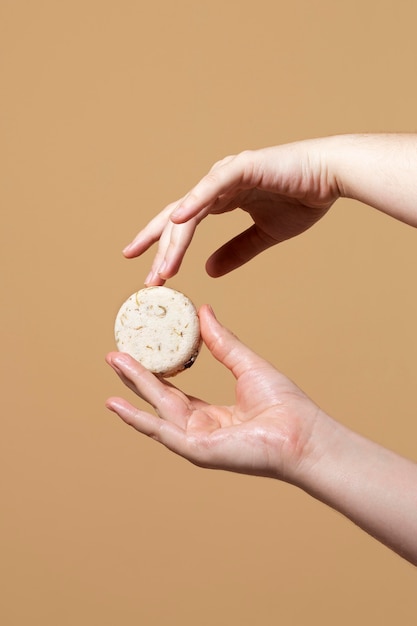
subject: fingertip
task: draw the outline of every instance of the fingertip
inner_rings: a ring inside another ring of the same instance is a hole
[[[116,374],[120,376],[121,374],[121,369],[117,362],[117,358],[120,353],[116,352],[112,351],[114,352],[109,352],[105,357],[105,361],[112,369]]]
[[[227,243],[213,253],[207,260],[205,266],[206,271],[208,275],[212,278],[218,278],[223,276],[231,271],[240,265],[241,263],[237,262],[235,265],[231,265],[231,258],[229,254],[227,254],[227,249],[228,243]]]
[[[216,316],[213,309],[210,304],[203,304],[198,311],[200,322],[201,335],[205,344],[209,346],[213,344],[223,333],[226,330]]]
[[[160,278],[158,279],[164,280],[170,276],[168,275],[167,274],[168,264],[166,259],[163,259],[162,263],[160,265],[157,270],[156,275]]]
[[[124,422],[129,425],[133,425],[132,415],[135,411],[134,407],[133,407],[126,401],[119,397],[109,397],[105,403],[105,407],[110,411],[115,414]]]
[[[159,272],[154,272],[156,271],[151,270],[145,279],[144,283],[145,287],[162,286],[164,285],[166,281],[165,277],[160,276]]]
[[[205,264],[205,269],[208,275],[213,278],[217,277],[215,265],[215,254],[217,253],[213,253],[207,260]]]
[[[124,352],[115,351],[108,353],[105,359],[108,364],[120,375],[122,373],[127,373],[138,370],[142,366],[129,354]]]
[[[110,397],[106,400],[105,404],[105,408],[106,408],[112,412],[118,414],[122,406],[122,402],[120,398],[116,397]]]
[[[130,256],[130,253],[132,249],[133,245],[134,244],[130,243],[122,249],[122,254],[127,258],[131,257]]]
[[[110,398],[106,400],[105,404],[105,408],[111,411],[112,412],[116,412],[112,402],[112,398]]]
[[[141,240],[138,236],[123,248],[122,251],[123,256],[128,259],[134,258],[138,256],[146,250],[146,246]]]
[[[202,305],[201,305],[198,311],[198,313],[200,320],[205,319],[210,319],[210,318],[216,321],[218,321],[214,311],[211,305],[207,303]]]
[[[113,357],[115,353],[113,350],[105,355],[105,362],[110,365],[112,365],[113,361]]]

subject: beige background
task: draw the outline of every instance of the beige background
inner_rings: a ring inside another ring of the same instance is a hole
[[[416,131],[416,10],[413,0],[339,2],[302,0],[212,1],[0,0],[1,91],[1,378],[2,382],[0,564],[1,589],[0,622],[6,625],[193,625],[416,624],[416,570],[339,515],[294,488],[276,482],[198,469],[129,429],[103,407],[107,395],[128,394],[104,362],[105,353],[113,348],[113,319],[123,299],[142,286],[154,251],[133,262],[123,259],[120,250],[157,211],[187,190],[217,159],[240,150],[327,134],[366,131]],[[220,318],[247,343],[289,375],[332,415],[370,438],[417,459],[415,386],[417,353],[416,232],[362,205],[341,200],[327,217],[308,233],[265,254],[231,275],[214,281],[203,272],[206,255],[247,222],[238,213],[202,223],[180,273],[168,285],[185,291],[198,305],[210,301]],[[232,402],[233,380],[203,351],[197,365],[176,381],[184,389],[214,402]]]

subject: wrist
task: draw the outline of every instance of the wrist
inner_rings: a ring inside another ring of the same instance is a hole
[[[303,452],[295,473],[294,484],[311,495],[323,501],[328,499],[328,494],[338,489],[341,478],[340,473],[342,472],[341,459],[349,464],[346,458],[351,454],[355,446],[353,441],[357,435],[333,419],[323,411],[319,409],[315,420],[311,428],[308,440],[304,443]]]
[[[358,159],[358,151],[360,143],[365,141],[366,135],[352,134],[327,136],[322,139],[322,149],[323,171],[325,171],[328,179],[340,198],[354,198],[354,191],[352,188],[351,181],[354,174]]]
[[[406,459],[336,422],[323,413],[316,424],[309,443],[309,450],[304,459],[296,484],[307,493],[342,514],[371,535],[417,566],[417,518],[415,514],[417,507],[417,493],[415,487],[417,480],[417,464]]]
[[[356,200],[413,226],[417,226],[417,212],[415,206],[416,191],[415,172],[417,160],[417,135],[409,133],[405,134],[386,133],[384,134],[351,134],[334,136],[325,140],[325,158],[329,179],[333,181],[341,197]]]

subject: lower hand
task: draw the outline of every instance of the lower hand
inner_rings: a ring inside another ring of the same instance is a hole
[[[122,398],[109,398],[106,406],[119,415],[122,420],[198,466],[227,470],[254,475],[273,477],[300,484],[311,454],[311,440],[316,420],[322,417],[322,412],[298,387],[266,361],[254,353],[218,322],[208,306],[203,306],[199,312],[203,340],[213,356],[231,371],[236,381],[235,404],[230,406],[217,406],[187,395],[170,383],[155,376],[126,354],[115,352],[109,354],[106,359],[126,385],[154,408],[156,415],[135,407]]]

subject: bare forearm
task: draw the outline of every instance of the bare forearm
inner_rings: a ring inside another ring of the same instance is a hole
[[[381,134],[345,135],[329,138],[328,150],[329,166],[331,173],[336,177],[337,185],[342,196],[358,200],[410,225],[417,226],[417,134]]]
[[[324,448],[320,453],[316,453],[316,461],[310,474],[303,486],[306,491],[341,513],[378,540],[417,566],[417,464],[394,453],[329,419],[322,424],[317,433],[323,443],[319,448]]]

